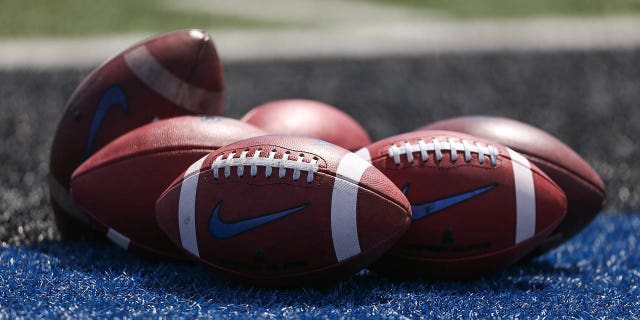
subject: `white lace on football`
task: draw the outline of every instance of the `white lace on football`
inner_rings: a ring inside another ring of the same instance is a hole
[[[281,180],[285,177],[287,169],[293,170],[293,180],[298,181],[303,170],[307,173],[307,182],[310,183],[313,181],[314,175],[318,170],[317,158],[311,159],[310,162],[305,162],[303,154],[298,155],[297,160],[289,160],[290,151],[285,152],[283,160],[275,158],[276,152],[272,150],[267,156],[262,156],[262,149],[257,149],[251,157],[247,157],[248,150],[242,151],[239,157],[235,157],[236,152],[231,152],[226,158],[222,155],[218,156],[211,166],[215,180],[219,179],[219,169],[224,169],[224,178],[229,178],[231,174],[231,167],[236,167],[238,177],[243,177],[245,171],[244,166],[250,166],[250,177],[256,177],[258,167],[265,167],[265,177],[269,178],[272,174],[274,168],[278,168],[278,176]]]
[[[487,155],[489,158],[492,166],[497,165],[497,157],[499,153],[498,149],[490,145],[484,146],[477,143],[472,143],[465,140],[458,142],[449,137],[446,142],[433,138],[430,142],[426,142],[422,139],[418,140],[418,144],[411,144],[405,141],[401,146],[393,145],[388,149],[388,155],[393,158],[395,163],[399,165],[401,161],[400,156],[405,154],[409,163],[414,162],[414,157],[413,153],[420,153],[421,160],[427,162],[429,158],[427,151],[433,151],[437,162],[442,161],[442,151],[446,150],[450,151],[451,157],[451,161],[456,162],[458,158],[458,152],[464,151],[464,160],[467,162],[471,161],[471,153],[477,153],[479,163],[483,164]]]

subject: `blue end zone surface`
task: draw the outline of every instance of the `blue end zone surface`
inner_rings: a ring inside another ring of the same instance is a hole
[[[393,280],[365,272],[349,280],[319,288],[283,289],[252,288],[228,282],[199,266],[187,263],[150,262],[127,253],[108,243],[51,243],[28,247],[0,247],[0,318],[60,318],[66,316],[85,318],[138,317],[266,318],[284,317],[297,318],[433,317],[444,318],[564,317],[593,318],[640,318],[640,214],[608,214],[601,216],[576,238],[557,249],[531,261],[513,266],[501,273],[471,282],[436,282]]]

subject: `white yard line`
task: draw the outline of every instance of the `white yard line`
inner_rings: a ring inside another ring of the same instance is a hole
[[[294,1],[278,0],[270,1],[268,7],[263,6],[264,0],[225,1],[217,0],[190,0],[171,3],[175,10],[201,10],[277,22],[292,26],[287,28],[258,30],[210,30],[221,57],[225,61],[330,57],[357,57],[413,55],[454,52],[470,52],[507,50],[520,51],[543,50],[581,50],[640,47],[640,16],[619,16],[584,18],[546,18],[502,20],[451,20],[423,10],[341,0],[302,0]],[[38,39],[0,39],[0,69],[29,68],[92,67],[150,34],[130,34],[126,35],[67,39],[46,38]]]
[[[222,57],[229,60],[310,57],[355,57],[430,54],[434,53],[508,50],[519,51],[544,50],[584,50],[614,48],[631,48],[640,46],[640,17],[611,17],[595,19],[567,19],[553,18],[529,20],[471,21],[464,22],[447,20],[428,21],[409,23],[392,23],[346,28],[336,27],[308,30],[289,30],[277,32],[221,32],[214,35]]]
[[[75,38],[68,39],[60,38],[0,39],[0,68],[4,69],[21,68],[51,68],[96,66],[107,59],[149,35],[145,34],[136,34],[107,37]]]
[[[408,21],[419,21],[428,18],[438,18],[434,11],[399,5],[390,5],[367,1],[349,0],[240,0],[233,1],[223,0],[193,0],[175,1],[165,0],[165,5],[171,9],[189,12],[206,12],[279,23],[314,26],[356,25]]]

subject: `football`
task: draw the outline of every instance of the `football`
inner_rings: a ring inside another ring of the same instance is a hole
[[[167,188],[156,203],[156,217],[159,225],[173,242],[195,258],[222,274],[254,284],[285,286],[349,276],[372,263],[393,245],[409,226],[411,214],[409,202],[394,184],[370,164],[347,150],[324,141],[305,137],[270,135],[240,141],[221,148],[195,162]]]
[[[348,114],[328,104],[312,100],[296,99],[288,99],[269,102],[258,106],[249,111],[241,120],[256,126],[274,134],[287,134],[311,137],[327,141],[352,151],[357,150],[371,143],[369,136],[362,126]]]
[[[71,195],[74,202],[91,220],[93,224],[111,240],[122,247],[136,252],[149,253],[175,258],[185,256],[162,233],[155,222],[155,202],[159,196],[172,181],[192,163],[208,153],[234,141],[265,134],[262,130],[237,120],[221,117],[193,116],[181,116],[151,123],[126,133],[105,146],[90,157],[74,172],[71,181]]]
[[[497,143],[456,132],[442,131],[415,131],[383,139],[356,152],[363,158],[369,161],[395,183],[410,200],[413,215],[411,226],[407,232],[376,266],[378,270],[404,275],[409,274],[437,278],[465,279],[475,277],[502,269],[530,252],[559,225],[566,212],[566,200],[563,191],[544,173],[520,154]]]
[[[54,210],[57,225],[64,238],[72,238],[79,235],[89,221],[86,217],[74,204],[69,195],[69,181],[74,170],[86,159],[106,144],[124,133],[155,120],[188,114],[206,114],[219,115],[223,113],[223,82],[222,71],[216,50],[209,34],[200,30],[182,30],[149,38],[125,50],[103,64],[86,77],[76,89],[69,100],[54,137],[50,157],[50,170],[49,183],[51,204]]]
[[[603,207],[606,201],[606,191],[605,186],[601,178],[587,162],[568,146],[556,138],[542,130],[527,124],[514,120],[505,118],[484,116],[467,116],[440,121],[423,127],[423,129],[433,129],[457,131],[485,138],[496,141],[520,153],[547,174],[565,192],[567,199],[567,215],[560,225],[544,242],[536,251],[537,254],[545,252],[555,247],[575,235],[590,223]]]

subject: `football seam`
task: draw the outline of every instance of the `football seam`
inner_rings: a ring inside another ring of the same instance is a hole
[[[206,35],[200,40],[200,44],[198,49],[195,55],[195,60],[194,58],[193,63],[190,68],[189,71],[188,75],[185,81],[185,83],[190,83],[201,60],[201,56],[208,43],[206,40],[208,38],[206,33],[204,31],[202,32]],[[183,85],[180,92],[181,102],[186,94],[185,90],[186,86]]]
[[[367,250],[359,253],[342,261],[337,261],[337,263],[322,267],[297,273],[270,277],[266,276],[262,277],[258,276],[249,276],[232,269],[214,264],[201,258],[195,257],[180,245],[179,248],[185,252],[190,257],[206,264],[214,269],[234,275],[239,278],[252,279],[260,281],[269,281],[286,280],[289,278],[296,278],[330,269],[335,268],[359,258],[392,240],[398,240],[399,238],[395,232],[391,237],[383,239],[369,246]],[[410,226],[410,216],[405,214],[404,219],[409,222],[405,225],[404,229],[399,232],[399,234],[403,234]],[[380,194],[368,189],[363,189],[366,191],[381,199],[389,200],[389,199]],[[390,202],[404,212],[407,212],[407,208],[405,208],[401,205],[392,201]],[[321,174],[331,177],[336,177],[326,173]],[[161,227],[164,232],[165,228]]]
[[[455,162],[449,160],[451,164],[447,165],[420,165],[421,167],[440,168],[445,168],[445,169],[457,167],[472,167],[485,170],[493,170],[502,167],[500,161],[494,166],[485,166],[481,164],[470,163],[465,161],[465,163]],[[383,154],[371,158],[371,164],[375,161],[382,160],[386,161],[388,157],[389,158],[387,154]],[[385,167],[384,170],[396,170],[401,166],[395,165],[391,167]],[[416,166],[413,162],[409,163],[407,160],[406,163],[410,166]],[[426,163],[421,160],[419,156],[415,158],[424,163]],[[503,155],[499,153],[498,158],[503,157]]]
[[[561,171],[572,177],[576,179],[579,183],[587,188],[592,190],[600,196],[604,198],[606,197],[606,189],[600,189],[596,184],[592,183],[587,179],[581,175],[578,174],[574,171],[543,158],[537,157],[533,155],[515,150],[518,152],[526,156],[532,163],[531,159],[541,162],[548,166],[553,167],[559,171]]]
[[[562,212],[562,221],[566,215],[568,206],[567,203],[566,193],[549,177],[539,168],[535,165],[536,171],[534,168],[530,168],[530,171],[549,183],[562,195],[564,211]],[[497,157],[500,158],[507,159],[512,162],[512,167],[516,162],[511,159],[508,155],[501,152]],[[486,170],[498,168],[496,167],[485,167],[479,166],[472,164],[466,164],[463,166],[473,166],[477,168]],[[376,157],[371,159],[371,164],[376,160],[387,159],[387,155],[379,155]],[[392,170],[387,168],[384,170]],[[456,166],[452,166],[448,168],[455,167]]]
[[[369,191],[393,203],[403,209],[404,211],[409,212],[410,210],[410,203],[408,207],[406,207],[400,202],[388,196],[384,193],[380,191],[377,191],[369,186],[360,183],[355,186],[362,189]],[[330,178],[339,179],[342,181],[352,184],[354,182],[344,179],[340,178],[326,168],[326,161],[322,157],[318,156],[318,158],[323,160],[325,164],[324,168],[320,167],[315,174],[322,174]],[[169,185],[165,191],[161,194],[160,198],[179,185],[187,178],[191,176],[196,174],[196,172],[192,172],[189,176],[185,176],[182,174],[180,178]],[[211,165],[202,166],[198,171],[197,174],[201,175],[207,171],[211,171]],[[392,182],[390,184],[397,188]],[[314,153],[305,152],[308,154],[312,154]],[[229,150],[225,150],[225,154]],[[210,153],[207,157],[211,157]],[[250,184],[249,182],[244,184]]]
[[[370,252],[391,239],[383,239],[368,247],[367,251],[362,251],[356,255],[332,265],[288,275],[283,275],[272,277],[251,277],[228,268],[214,264],[203,259],[195,257],[179,244],[175,244],[191,258],[204,263],[214,269],[234,275],[240,278],[247,278],[265,281],[274,281],[279,279],[283,279],[299,277],[336,267],[360,257]],[[402,217],[410,222],[409,208],[404,207],[402,204],[389,198],[383,193],[372,190],[372,188],[363,188],[359,183],[357,187],[367,192],[380,199],[384,199],[395,206],[406,214]],[[180,183],[184,180],[184,175],[181,179],[166,189],[158,199],[157,203],[172,191],[179,187]],[[348,183],[353,184],[353,182],[337,177],[330,172],[320,171],[316,173],[330,178],[339,179]],[[210,170],[210,166],[204,166],[205,170],[200,169],[199,174],[201,174],[205,171]],[[167,233],[167,228],[161,225],[160,229]],[[408,222],[402,232],[406,231],[410,225]],[[168,239],[176,239],[167,235]],[[398,237],[390,237],[397,239]]]
[[[547,182],[558,191],[560,191],[561,196],[564,200],[564,207],[563,218],[566,214],[568,205],[567,200],[566,193],[545,173],[539,167],[534,164],[529,169],[532,174],[536,173],[535,174],[540,177]],[[513,163],[518,163],[518,165],[522,165],[517,162],[512,160],[508,155],[503,156],[508,159]],[[527,161],[529,161],[528,158]]]
[[[215,265],[202,259],[196,259],[196,261],[201,262],[214,269],[233,275],[238,278],[269,282],[281,280],[286,281],[291,280],[291,278],[299,278],[308,275],[325,271],[325,270],[336,269],[344,265],[352,262],[371,252],[390,241],[396,241],[399,239],[398,235],[378,242],[366,251],[362,251],[358,254],[347,259],[330,265],[314,269],[292,274],[274,276],[272,277],[265,276],[263,277],[244,274],[232,269],[227,268]],[[192,259],[194,258],[192,255],[182,248]],[[377,258],[374,262],[380,259],[384,253]],[[410,224],[408,224],[404,231],[407,230]],[[366,266],[361,269],[367,268]]]
[[[178,247],[173,243],[169,237],[163,234],[166,238],[168,242],[172,244],[176,250],[172,253],[168,253],[164,251],[144,245],[137,241],[134,241],[129,235],[121,234],[129,239],[129,247],[127,251],[137,248],[165,257],[180,258],[180,256],[175,255],[178,253],[182,253],[183,248]],[[92,213],[81,205],[80,204],[76,204],[81,211],[86,215],[90,217],[93,228],[99,228],[99,230],[105,237],[110,229],[114,230],[120,233],[122,232],[110,226],[97,217]],[[110,239],[108,243],[113,243]],[[161,227],[160,230],[164,231]],[[155,224],[155,218],[154,221]]]
[[[380,197],[381,198],[391,202],[404,210],[402,211],[408,212],[407,216],[411,218],[411,214],[409,214],[411,205],[405,207],[402,203],[391,197],[387,196],[384,192],[376,190],[375,189],[361,183],[355,184],[349,180],[343,179],[334,174],[330,172],[324,172],[320,170],[318,172],[334,178],[336,180],[340,180],[349,184],[356,185],[358,189],[362,189],[372,193]],[[389,183],[395,188],[397,188],[393,182]],[[380,173],[384,175],[381,171]],[[385,176],[386,180],[388,178]],[[373,168],[378,169],[372,166]],[[397,190],[400,191],[400,189]]]
[[[539,168],[536,165],[535,168],[530,168],[531,172],[536,174],[541,177],[555,187],[559,191],[563,194],[566,202],[566,195],[564,191],[549,177]],[[486,167],[479,165],[468,163],[457,165],[455,165],[455,162],[451,162],[452,165],[445,167],[446,168],[460,167],[464,166],[487,170],[492,170],[500,167],[500,164],[496,165],[497,166]],[[385,154],[381,154],[371,158],[371,164],[375,161],[381,160],[385,160],[389,157]],[[500,152],[497,158],[503,158],[515,163],[507,154]],[[397,170],[393,168],[385,168],[385,170]],[[413,163],[409,164],[413,166]],[[441,165],[437,167],[442,167]]]
[[[451,258],[433,258],[419,257],[389,252],[385,255],[395,258],[399,258],[424,263],[444,263],[467,262],[471,259],[475,260],[489,257],[501,254],[508,251],[518,248],[523,242],[512,245],[508,247],[500,249],[497,251],[492,251],[481,254],[471,256],[467,256]],[[525,240],[526,241],[532,241],[535,237],[545,236],[541,240],[541,245],[543,240],[556,229],[564,219],[564,215],[561,219],[558,219],[532,237]],[[531,252],[539,246],[535,246],[530,252]],[[526,256],[527,252],[522,255]]]
[[[253,148],[257,147],[260,148],[266,146],[273,148],[279,148],[292,152],[289,154],[302,153],[308,155],[312,155],[317,157],[318,170],[316,173],[322,172],[324,167],[325,171],[327,167],[327,161],[321,156],[315,153],[299,150],[295,150],[288,148],[278,146],[271,144],[261,144],[257,145],[254,145],[243,148],[235,148],[231,149],[219,150],[222,148],[217,148],[211,151],[212,152],[206,156],[211,159],[211,163],[206,166],[199,168],[198,174],[202,174],[205,170],[210,170],[213,163],[220,155],[235,152],[237,155],[239,150],[244,150]],[[196,174],[195,170],[188,176],[182,176],[179,180],[172,183],[169,187],[179,184],[191,175]],[[270,149],[262,148],[262,151]],[[213,154],[214,151],[217,154]]]
[[[159,154],[168,153],[180,151],[201,151],[206,154],[216,150],[212,147],[207,148],[207,147],[199,145],[191,145],[189,146],[175,146],[165,147],[158,149],[140,151],[121,157],[110,159],[98,165],[84,171],[76,175],[72,175],[72,180],[78,179],[90,173],[103,169],[108,166],[131,160],[142,157],[152,154]]]

